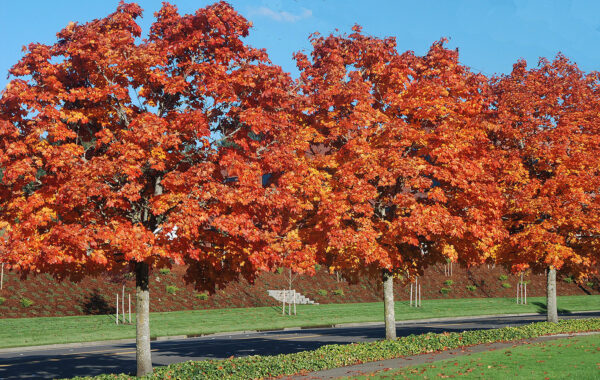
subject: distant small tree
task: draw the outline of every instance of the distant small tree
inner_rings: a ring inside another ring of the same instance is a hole
[[[560,55],[552,62],[542,59],[537,67],[528,69],[525,60],[515,64],[511,73],[494,80],[495,101],[493,105],[497,128],[493,135],[496,147],[506,153],[503,163],[510,176],[505,189],[508,207],[504,217],[511,236],[498,252],[496,259],[516,273],[531,268],[534,272],[547,274],[547,320],[557,323],[556,276],[557,270],[584,278],[597,266],[599,258],[600,216],[600,199],[598,192],[600,181],[600,124],[597,119],[600,106],[600,75],[596,73],[586,75],[564,56]]]

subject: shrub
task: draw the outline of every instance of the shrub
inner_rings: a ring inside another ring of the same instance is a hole
[[[276,269],[276,271],[278,274],[282,274],[283,272],[283,268],[280,267]]]
[[[178,292],[179,290],[180,289],[173,285],[167,285],[166,288],[166,292],[170,294],[176,294],[177,290]]]
[[[573,278],[569,276],[570,277],[564,277],[563,280],[565,282],[571,284],[569,283],[573,283]]]
[[[159,273],[165,275],[170,273],[170,269],[168,268],[161,268],[159,271]]]
[[[468,285],[467,284],[466,289],[470,291],[475,291],[477,288],[477,286],[473,285]]]
[[[343,289],[337,289],[332,291],[332,294],[338,296],[344,296],[344,292]]]
[[[22,307],[27,308],[33,305],[34,302],[32,300],[25,297],[24,297],[20,299],[20,303]]]
[[[320,289],[317,291],[318,295],[323,296],[327,296],[328,294],[328,292],[327,291],[323,289]]]
[[[207,300],[209,296],[208,295],[207,293],[198,293],[194,296],[197,296],[195,297],[201,300]]]
[[[595,283],[590,281],[591,282],[586,282],[586,285],[589,287],[594,287]]]
[[[504,275],[501,275],[498,277],[500,281],[504,281],[508,279],[508,276],[503,274]]]
[[[453,285],[454,284],[453,280],[449,280],[451,279],[444,281],[444,285],[449,286]]]
[[[511,284],[507,283],[502,283],[502,287],[505,288],[510,288],[512,287]]]
[[[451,291],[449,290],[451,289],[447,288],[444,287],[440,289],[440,293],[443,294],[447,294]]]
[[[0,297],[0,305],[2,305],[6,300],[6,298],[2,297]]]
[[[321,265],[319,264],[315,264],[314,267],[316,272],[317,272],[321,269]]]

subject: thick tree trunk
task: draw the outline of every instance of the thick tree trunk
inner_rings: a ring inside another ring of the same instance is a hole
[[[547,321],[556,323],[558,320],[557,308],[556,289],[556,269],[550,266],[547,271]]]
[[[391,340],[396,339],[395,312],[394,307],[393,281],[393,277],[391,272],[384,270],[382,273],[383,286],[384,304],[385,325],[386,335],[386,340]]]
[[[151,356],[150,339],[149,312],[149,267],[147,263],[143,262],[135,263],[136,275],[136,346],[137,376],[140,377],[149,374],[153,372]]]

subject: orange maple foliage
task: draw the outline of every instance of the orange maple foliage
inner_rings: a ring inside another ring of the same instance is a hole
[[[512,72],[493,81],[495,95],[494,110],[498,129],[492,136],[497,147],[507,153],[504,162],[511,180],[505,190],[508,208],[504,217],[511,236],[498,252],[497,259],[517,272],[530,268],[541,273],[549,267],[582,277],[597,267],[599,257],[600,217],[600,201],[598,194],[600,179],[600,75],[596,73],[585,74],[564,56],[560,55],[552,62],[542,59],[537,68],[527,69],[526,61],[520,61],[514,65]]]
[[[294,151],[293,141],[288,141],[289,116],[283,112],[290,98],[291,78],[269,62],[266,53],[242,43],[251,25],[223,1],[189,15],[179,15],[176,8],[166,2],[157,14],[147,39],[140,39],[141,30],[136,21],[143,11],[138,5],[121,3],[114,14],[85,24],[71,23],[57,34],[58,41],[52,45],[30,44],[22,60],[11,69],[12,79],[0,99],[0,167],[3,171],[0,186],[0,229],[5,229],[6,244],[1,260],[23,273],[42,272],[75,279],[102,272],[130,270],[136,261],[156,267],[187,263],[189,267],[187,279],[209,290],[242,274],[251,280],[256,271],[273,267],[285,247],[275,239],[287,229],[280,213],[292,207],[282,191],[276,190],[277,174],[268,179],[265,174],[289,171],[289,157]]]
[[[320,260],[351,277],[361,271],[386,269],[413,275],[421,273],[427,265],[447,259],[469,265],[484,262],[493,246],[506,235],[500,218],[503,201],[496,177],[501,165],[487,136],[492,125],[487,121],[489,88],[487,78],[471,72],[458,62],[458,53],[443,46],[444,41],[436,42],[425,56],[419,57],[410,52],[398,54],[394,38],[380,39],[361,34],[360,27],[354,27],[354,33],[348,35],[312,36],[313,51],[309,57],[300,53],[295,56],[301,73],[300,85],[305,98],[306,108],[300,117],[306,127],[303,132],[311,144],[302,164],[306,181],[297,192],[304,195],[307,203],[315,204],[305,212],[304,240],[313,244],[321,255]]]

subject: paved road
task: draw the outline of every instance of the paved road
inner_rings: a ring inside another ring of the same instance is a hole
[[[153,365],[158,366],[178,362],[235,356],[260,355],[272,355],[311,350],[327,344],[342,344],[354,342],[367,342],[381,339],[384,335],[383,323],[365,326],[330,328],[321,328],[205,337],[151,342]],[[74,348],[44,349],[25,351],[17,349],[13,351],[0,353],[0,379],[35,378],[60,378],[108,373],[135,373],[135,345],[131,343],[118,343],[107,345],[93,345]],[[519,325],[544,320],[545,316],[534,316],[470,318],[448,321],[397,323],[398,336],[431,332],[458,331],[474,329],[485,329]],[[560,318],[581,318],[600,317],[600,311],[591,313],[574,313]]]

